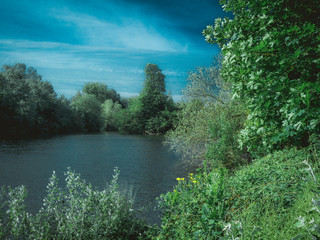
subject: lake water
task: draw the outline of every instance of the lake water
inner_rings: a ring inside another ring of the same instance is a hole
[[[186,176],[188,171],[179,160],[178,156],[168,150],[162,143],[164,137],[158,136],[126,135],[122,135],[115,133],[103,133],[99,134],[93,134],[61,136],[49,139],[27,140],[15,142],[0,143],[0,186],[3,185],[15,187],[21,185],[25,185],[28,190],[28,197],[26,201],[27,207],[31,212],[36,212],[40,207],[43,199],[46,194],[46,188],[49,178],[55,170],[61,182],[64,185],[64,177],[63,173],[67,171],[67,166],[76,172],[82,174],[80,176],[95,187],[102,189],[112,178],[114,168],[118,167],[120,171],[119,184],[132,186],[136,195],[135,199],[136,203],[136,207],[146,206],[150,205],[155,206],[155,198],[161,194],[171,190],[176,183],[176,178]],[[156,213],[149,211],[147,215],[148,222],[155,223],[160,222]]]

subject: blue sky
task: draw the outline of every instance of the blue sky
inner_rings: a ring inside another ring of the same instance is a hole
[[[1,11],[0,18],[0,65],[20,63],[36,68],[43,79],[51,82],[58,94],[63,94],[68,97],[73,96],[85,83],[94,81],[105,83],[125,97],[138,95],[142,88],[144,77],[144,66],[148,63],[156,63],[166,76],[166,86],[177,101],[180,97],[181,90],[186,84],[187,72],[194,70],[196,66],[209,66],[214,56],[219,53],[218,47],[206,43],[201,33],[207,24],[213,24],[215,18],[226,16],[217,0],[50,0],[0,0]]]

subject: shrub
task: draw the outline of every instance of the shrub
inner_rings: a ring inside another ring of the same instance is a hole
[[[218,105],[212,106],[213,110],[213,114],[209,121],[209,141],[206,147],[206,156],[210,163],[216,166],[218,165],[223,166],[229,169],[234,169],[239,166],[250,162],[250,156],[247,152],[245,148],[240,149],[238,141],[238,136],[240,132],[243,127],[246,117],[246,113],[244,105],[239,102],[233,100],[222,105]]]
[[[163,211],[164,216],[156,239],[215,239],[221,235],[223,226],[221,222],[225,214],[224,194],[225,184],[225,179],[226,171],[223,169],[205,172],[194,175],[190,173],[188,179],[180,178],[176,178],[179,182],[172,192],[169,192],[165,195],[161,195],[159,203]]]
[[[55,172],[52,176],[47,187],[47,195],[43,201],[43,205],[37,214],[33,215],[29,214],[25,209],[24,200],[26,196],[26,190],[23,186],[8,190],[8,200],[4,202],[8,209],[6,215],[1,214],[0,223],[2,226],[4,223],[8,226],[0,231],[1,238],[28,239],[137,239],[144,235],[145,225],[142,221],[137,219],[136,213],[133,209],[133,200],[127,198],[119,192],[119,188],[117,183],[119,172],[116,168],[112,182],[102,191],[97,190],[80,178],[80,175],[69,170],[65,173],[66,177],[66,189],[64,190],[58,187],[58,182]],[[2,200],[2,210],[4,204]]]

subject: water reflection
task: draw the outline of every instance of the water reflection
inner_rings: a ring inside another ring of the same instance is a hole
[[[120,168],[120,184],[126,184],[133,185],[136,196],[136,206],[155,205],[154,199],[162,193],[171,190],[176,181],[176,176],[186,176],[187,172],[186,168],[179,164],[178,157],[162,145],[163,138],[159,136],[121,135],[114,133],[107,133],[103,134],[72,135],[42,140],[33,140],[5,143],[0,144],[0,185],[8,185],[15,187],[22,184],[27,186],[29,195],[27,201],[28,209],[34,212],[41,206],[48,180],[54,170],[55,170],[62,184],[64,180],[63,172],[69,167],[77,172],[81,174],[82,178],[91,183],[92,185],[101,189],[105,184],[111,180],[114,167]],[[159,222],[154,213],[148,213],[148,219],[152,222]]]

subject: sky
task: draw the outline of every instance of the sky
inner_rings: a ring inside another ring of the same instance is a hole
[[[51,82],[58,95],[62,94],[70,98],[88,82],[99,82],[107,84],[108,88],[113,88],[124,97],[137,96],[143,87],[144,77],[144,68],[147,63],[156,63],[166,76],[166,83],[167,91],[178,101],[181,97],[181,90],[186,86],[188,73],[195,70],[196,66],[210,66],[215,56],[219,54],[219,48],[206,42],[201,32],[218,17],[223,17],[227,14],[223,12],[218,0],[0,0],[1,11],[0,18],[0,66],[18,63],[24,63],[29,67],[35,68],[45,81]]]

